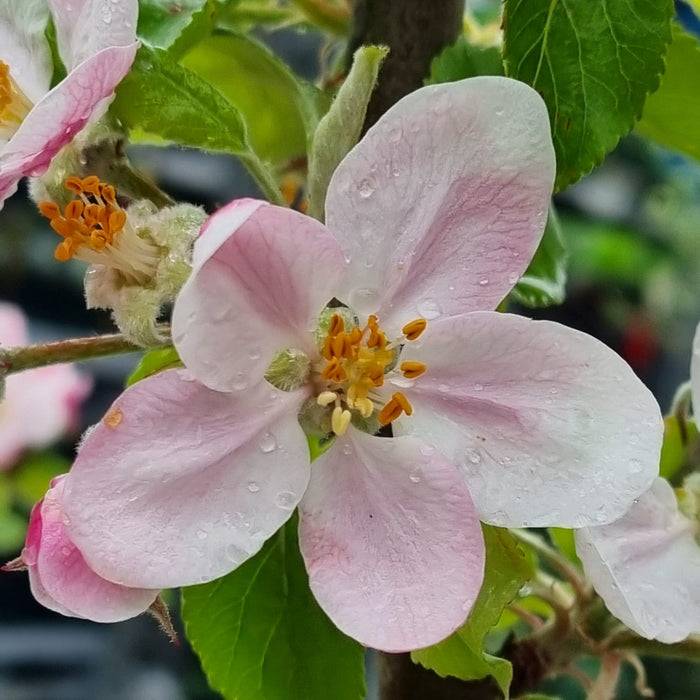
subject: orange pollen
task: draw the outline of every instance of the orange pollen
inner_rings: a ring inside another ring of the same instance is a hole
[[[405,325],[401,330],[408,341],[416,340],[424,331],[427,325],[427,321],[424,319],[415,319]]]
[[[404,340],[393,343],[388,340],[375,315],[370,315],[364,330],[356,326],[346,331],[345,321],[340,314],[333,314],[330,320],[328,331],[322,346],[322,355],[325,361],[320,371],[321,379],[327,383],[320,392],[317,401],[320,406],[334,406],[335,420],[333,430],[337,435],[341,434],[336,428],[345,430],[349,412],[355,411],[366,420],[379,410],[378,420],[381,425],[387,425],[403,414],[410,416],[413,411],[412,406],[403,394],[396,392],[380,411],[375,402],[379,399],[371,393],[384,384],[386,374],[394,368],[397,354]],[[401,363],[400,370],[405,378],[412,379],[424,373],[427,368],[425,364],[413,361]],[[416,337],[425,329],[426,321],[419,319],[409,324],[410,335]],[[410,338],[404,327],[404,334]]]
[[[14,134],[33,106],[32,102],[19,87],[11,75],[9,65],[0,60],[0,139],[9,140]]]

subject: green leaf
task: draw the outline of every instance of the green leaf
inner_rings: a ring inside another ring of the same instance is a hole
[[[149,376],[168,368],[182,366],[182,363],[175,348],[167,348],[152,350],[144,354],[136,367],[126,381],[127,387]]]
[[[152,46],[169,50],[170,55],[181,56],[190,47],[213,31],[216,5],[215,0],[140,0],[137,35]]]
[[[249,152],[245,125],[239,111],[218,91],[195,73],[179,65],[165,51],[142,46],[139,50],[131,71],[118,87],[112,111],[128,128],[141,130],[147,134],[184,145],[239,154]]]
[[[576,181],[598,164],[641,115],[646,95],[656,89],[664,66],[663,55],[671,36],[670,27],[674,4],[669,0],[506,0],[504,8],[504,55],[507,75],[530,84],[542,95],[549,111],[557,160],[557,174],[555,189],[560,190]]]
[[[308,579],[298,547],[296,515],[277,534],[267,541],[260,552],[226,577],[204,585],[183,589],[183,617],[188,638],[199,658],[212,687],[230,700],[288,700],[293,697],[308,700],[358,700],[365,696],[363,648],[338,630],[321,610],[309,590]]]
[[[566,271],[568,259],[568,251],[564,243],[562,229],[553,206],[550,206],[549,214],[542,240],[525,274],[511,292],[511,296],[517,301],[525,306],[532,308],[542,307],[562,303],[565,297],[565,289],[567,276]]]
[[[570,529],[551,527],[548,530],[549,535],[557,549],[571,561],[580,567],[581,565],[575,548],[574,531]]]
[[[319,123],[314,135],[310,151],[308,185],[308,214],[323,222],[326,191],[331,178],[338,165],[359,139],[364,122],[367,106],[376,83],[380,66],[388,51],[387,47],[363,46],[355,52],[351,69],[329,110]]]
[[[15,497],[22,505],[29,509],[45,495],[53,478],[69,471],[71,464],[69,460],[53,452],[45,451],[32,453],[24,458],[13,473],[13,480]]]
[[[442,676],[455,676],[464,680],[478,679],[490,675],[494,677],[507,698],[512,675],[512,668],[510,662],[484,653],[484,640],[488,632],[498,621],[504,608],[513,600],[522,586],[530,579],[534,572],[534,561],[525,554],[511,534],[505,529],[483,525],[486,553],[485,579],[477,599],[464,626],[440,643],[422,650],[411,652],[412,659]]]
[[[329,105],[327,95],[296,77],[283,62],[262,44],[246,36],[232,33],[213,35],[201,42],[183,58],[183,64],[216,88],[239,110],[248,126],[250,142],[254,150],[264,160],[281,162],[306,154],[307,146],[321,115]]]
[[[12,555],[20,549],[24,543],[27,527],[27,520],[14,511],[12,505],[13,487],[11,476],[6,473],[0,473],[0,557],[6,557]]]
[[[676,150],[700,160],[700,46],[697,39],[676,25],[673,29],[673,39],[666,54],[666,70],[658,90],[647,99],[642,118],[637,125],[637,130],[662,145]]]
[[[450,82],[480,75],[494,75],[499,76],[504,74],[504,67],[500,50],[496,47],[484,47],[472,45],[465,36],[461,36],[455,44],[447,47],[431,61],[430,77],[426,80],[426,84]]]
[[[664,436],[660,460],[660,476],[667,479],[671,479],[686,465],[687,455],[687,445],[698,439],[698,429],[693,421],[685,419],[686,435],[683,436],[678,420],[675,415],[669,415],[664,418]]]

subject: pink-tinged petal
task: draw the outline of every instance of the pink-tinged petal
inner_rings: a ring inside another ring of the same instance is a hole
[[[106,49],[79,66],[37,103],[24,120],[16,133],[0,152],[0,204],[16,190],[18,181],[25,175],[38,176],[44,172],[55,155],[89,120],[99,118],[106,109],[116,86],[127,73],[133,61],[138,45],[134,44],[130,46]]]
[[[700,549],[694,537],[698,526],[680,513],[673,490],[667,482],[659,478],[618,521],[604,526],[587,528],[575,532],[576,550],[587,576],[612,613],[626,625],[644,637],[667,643],[679,642],[692,633],[700,633]]]
[[[700,421],[700,323],[696,331],[693,344],[690,373],[691,377],[691,387],[694,416]]]
[[[481,520],[501,527],[544,526],[581,527],[606,523],[620,517],[651,484],[657,473],[663,428],[660,410],[653,396],[618,355],[591,336],[548,321],[533,321],[519,316],[489,312],[477,312],[431,323],[420,338],[404,347],[402,359],[425,362],[428,371],[413,381],[395,380],[414,407],[413,415],[395,424],[396,433],[413,433],[436,445],[461,467]]]
[[[153,588],[164,588],[210,581],[225,574],[257,552],[265,541],[287,520],[303,494],[309,478],[309,447],[295,416],[304,397],[300,392],[283,392],[263,384],[238,396],[215,392],[198,383],[186,370],[168,370],[135,384],[117,399],[101,423],[88,433],[66,482],[65,509],[70,519],[69,532],[90,566],[104,577],[125,585]]]
[[[313,464],[311,482],[300,506],[300,545],[309,575],[311,589],[322,608],[342,631],[367,646],[391,652],[401,652],[431,645],[448,636],[464,622],[483,581],[484,547],[481,530],[469,493],[456,469],[439,451],[412,437],[392,439],[374,437],[352,429]]]
[[[239,200],[221,209],[205,225],[195,245],[193,273],[176,300],[173,316],[173,339],[183,362],[201,382],[216,390],[241,390],[262,378],[275,354],[282,349],[297,348],[312,355],[317,353],[313,337],[319,313],[333,297],[344,265],[344,257],[336,241],[320,223],[295,211],[254,200]]]
[[[64,615],[86,618],[99,622],[116,622],[136,616],[147,610],[156,598],[158,591],[127,587],[112,583],[97,575],[87,564],[67,533],[62,502],[65,477],[61,477],[54,482],[41,503],[33,510],[26,544],[22,557],[28,569],[32,592],[41,604]]]
[[[45,36],[45,31],[49,15],[45,0],[4,0],[0,4],[0,42],[1,52],[0,59],[9,66],[11,77],[32,102],[37,102],[49,89],[53,68],[50,49]]]
[[[138,4],[137,0],[52,0],[47,0],[52,13],[56,28],[58,48],[61,58],[69,71],[86,59],[109,47],[130,45],[135,41],[138,12]]]
[[[525,270],[541,239],[554,180],[555,162],[546,107],[537,93],[523,83],[499,77],[480,77],[453,83],[425,87],[403,98],[386,113],[339,165],[329,185],[326,203],[327,225],[340,241],[351,262],[342,300],[362,314],[375,312],[392,331],[415,317],[433,318],[495,308]]]
[[[12,304],[0,302],[0,347],[7,347],[20,346],[26,344],[28,340],[26,319],[20,308]]]

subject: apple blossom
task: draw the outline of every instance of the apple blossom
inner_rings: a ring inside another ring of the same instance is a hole
[[[32,510],[25,546],[19,558],[7,564],[5,570],[28,570],[31,591],[37,601],[46,607],[67,616],[85,618],[100,622],[116,622],[136,616],[148,610],[154,603],[160,591],[130,588],[109,582],[99,576],[87,566],[80,552],[71,540],[66,529],[66,517],[63,511],[62,502],[65,479],[64,475],[52,480],[51,486],[44,497]]]
[[[175,301],[172,338],[187,369],[170,369],[129,387],[85,440],[64,486],[68,531],[92,568],[105,578],[125,585],[152,588],[195,584],[223,576],[254,554],[299,506],[299,544],[317,601],[340,629],[364,644],[389,651],[403,651],[436,643],[462,624],[483,582],[484,547],[478,519],[501,526],[546,525],[578,526],[615,520],[650,485],[658,468],[662,418],[652,396],[617,355],[591,337],[553,323],[482,310],[495,308],[524,272],[541,239],[553,183],[554,158],[546,110],[538,94],[524,84],[504,78],[487,77],[421,88],[392,107],[342,161],[328,187],[325,225],[294,211],[249,199],[231,203],[209,219],[195,245],[192,274]],[[310,465],[307,441],[299,420],[310,430],[329,431],[334,443]]]
[[[85,178],[71,176],[66,179],[65,186],[77,196],[62,209],[53,201],[39,202],[40,212],[49,219],[52,227],[63,239],[56,249],[55,256],[62,261],[74,258],[91,263],[85,278],[87,308],[111,309],[114,321],[130,341],[143,346],[162,343],[165,339],[155,324],[164,304],[172,301],[189,275],[192,245],[206,216],[201,208],[185,203],[158,209],[148,199],[131,202],[126,210],[118,203],[116,189],[92,175]]]
[[[0,206],[16,190],[19,180],[26,175],[37,176],[45,171],[53,158],[88,121],[98,118],[106,109],[115,88],[131,67],[138,45],[135,34],[138,5],[137,0],[122,0],[116,3],[111,0],[7,0],[0,4],[0,153]],[[55,25],[59,52],[69,74],[55,87],[50,87],[53,70],[50,47],[44,33],[50,12]]]
[[[72,366],[64,364],[44,367],[11,375],[5,379],[5,393],[0,406],[0,469],[6,469],[13,466],[23,450],[29,447],[42,447],[56,440],[69,430],[77,426],[77,410],[91,388],[91,381]],[[28,342],[25,317],[17,306],[0,302],[0,343],[4,346],[21,346]]]
[[[587,576],[612,613],[630,628],[644,637],[667,643],[680,642],[692,633],[700,634],[700,548],[697,543],[700,530],[700,490],[697,474],[692,474],[684,484],[687,502],[680,507],[674,491],[665,479],[657,478],[650,489],[636,500],[627,513],[617,521],[601,527],[584,528],[575,533],[576,550]],[[700,324],[695,335],[691,365],[691,387],[693,406],[696,416],[700,405]]]

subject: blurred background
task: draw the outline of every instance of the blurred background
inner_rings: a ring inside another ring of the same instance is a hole
[[[653,145],[633,132],[591,176],[556,197],[562,232],[570,253],[566,302],[536,312],[512,305],[510,309],[532,316],[553,319],[598,337],[626,359],[667,411],[677,386],[688,379],[692,336],[700,317],[700,165]],[[25,573],[0,573],[0,697],[4,700],[169,700],[214,698],[183,635],[180,647],[171,644],[152,619],[145,617],[115,625],[101,625],[63,618],[40,607],[31,596]],[[107,314],[86,310],[83,298],[84,263],[74,260],[59,264],[52,253],[59,239],[21,188],[0,213],[0,300],[17,305],[27,315],[31,342],[90,335],[114,330]],[[30,506],[44,494],[51,477],[68,469],[78,435],[104,413],[139,360],[138,353],[85,363],[78,369],[92,380],[92,390],[80,407],[78,421],[59,443],[25,450],[0,472],[0,557],[8,561],[20,553]],[[210,212],[235,197],[257,195],[255,186],[233,157],[175,148],[135,145],[129,148],[130,159],[175,198],[201,204]],[[298,74],[312,81],[318,78],[325,46],[323,36],[299,27],[256,32],[256,37],[277,52]],[[648,664],[649,682],[663,700],[688,700],[700,686],[700,668],[685,663],[656,661]],[[255,96],[259,138],[286,143],[297,126],[275,117],[276,111],[264,106],[275,94]],[[569,700],[584,698],[576,682],[553,680],[546,690]],[[637,698],[630,673],[620,698]],[[691,28],[693,17],[680,2],[678,11]],[[494,3],[472,2],[471,9],[489,11]],[[177,619],[177,595],[168,598]]]

